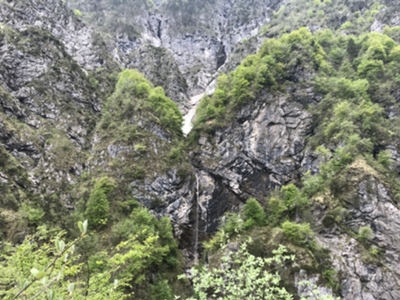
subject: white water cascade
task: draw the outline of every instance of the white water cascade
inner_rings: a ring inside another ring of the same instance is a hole
[[[197,107],[200,102],[201,98],[205,95],[205,93],[201,93],[201,94],[191,97],[191,99],[190,103],[192,107],[191,108],[188,112],[183,118],[184,120],[182,128],[182,132],[186,135],[190,132],[193,126],[192,123],[193,118],[195,115]]]

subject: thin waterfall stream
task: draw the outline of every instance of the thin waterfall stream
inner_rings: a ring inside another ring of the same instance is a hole
[[[197,171],[195,175],[196,177],[196,201],[195,205],[196,205],[195,211],[195,215],[194,234],[194,263],[197,264],[198,260],[198,245],[199,225],[199,198],[200,194],[199,189],[199,177],[197,173]]]

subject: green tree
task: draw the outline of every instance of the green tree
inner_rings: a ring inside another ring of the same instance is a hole
[[[256,199],[252,198],[249,198],[243,207],[244,223],[244,229],[249,229],[255,226],[261,226],[265,225],[266,215],[263,209]]]
[[[85,215],[88,218],[89,222],[93,227],[98,228],[103,225],[107,224],[110,212],[109,211],[109,201],[107,197],[108,194],[111,193],[114,187],[114,183],[110,178],[104,177],[98,180],[97,180],[90,194],[90,196],[86,206]]]
[[[92,260],[87,262],[82,259],[85,255],[79,247],[80,241],[85,242],[88,222],[79,223],[81,235],[73,241],[65,243],[62,239],[65,233],[54,229],[50,230],[44,226],[40,226],[35,234],[27,236],[21,245],[15,246],[8,244],[0,250],[0,297],[7,300],[16,299],[45,299],[61,299],[72,298],[78,300],[84,299],[97,300],[105,299],[114,300],[123,300],[132,296],[131,289],[132,284],[143,282],[148,269],[152,266],[162,261],[165,256],[171,249],[167,246],[161,246],[159,235],[149,233],[145,236],[132,235],[127,239],[121,242],[108,252],[97,253]],[[92,272],[85,272],[85,265],[94,260],[102,266],[96,269],[92,268]],[[167,286],[166,281],[161,281],[154,288],[154,293],[160,293],[161,286]],[[166,225],[166,221],[161,225]]]
[[[80,257],[75,247],[78,242],[86,237],[88,223],[86,222],[79,222],[80,236],[71,242],[65,243],[63,239],[65,232],[54,230],[50,230],[44,226],[40,226],[35,234],[27,236],[22,244],[15,247],[9,244],[4,247],[0,253],[0,282],[2,286],[0,290],[0,298],[5,299],[62,299],[74,297],[72,299],[103,299],[107,298],[112,300],[125,299],[126,297],[118,287],[120,281],[116,280],[111,283],[111,277],[114,270],[109,270],[100,274],[96,274],[91,279],[94,283],[89,287],[81,283],[79,279],[82,271],[82,264]]]

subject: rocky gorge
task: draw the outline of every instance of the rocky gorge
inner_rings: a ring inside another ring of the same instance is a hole
[[[113,190],[109,195],[110,213],[95,230],[103,233],[100,244],[105,248],[114,246],[111,236],[116,232],[123,237],[118,222],[135,218],[130,215],[137,202],[159,219],[166,216],[170,221],[185,265],[190,266],[202,259],[211,265],[219,250],[207,252],[202,243],[215,237],[227,221],[227,213],[239,213],[249,198],[257,199],[270,217],[264,228],[240,234],[252,236],[261,246],[254,251],[267,256],[276,245],[284,244],[299,258],[283,285],[298,298],[308,292],[298,282],[305,279],[315,284],[322,296],[334,295],[342,299],[400,299],[398,191],[399,137],[398,56],[398,4],[394,1],[304,1],[252,0],[162,1],[0,0],[0,188],[2,195],[0,210],[1,239],[18,245],[43,222],[66,228],[88,213],[87,207],[97,183],[107,177]],[[285,202],[284,187],[295,184],[309,203],[303,210],[294,204],[281,210],[279,222],[271,221],[277,201]],[[290,239],[282,230],[285,219],[300,224],[309,223],[313,231],[300,243]],[[133,289],[138,299],[159,299],[139,285]],[[157,273],[152,266],[146,277],[150,283],[156,282]],[[370,234],[362,236],[362,228],[368,228]]]

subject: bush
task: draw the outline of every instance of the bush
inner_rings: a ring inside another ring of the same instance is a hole
[[[297,187],[293,184],[291,184],[281,187],[282,199],[285,206],[289,211],[300,210],[304,210],[308,204],[308,198],[301,193]]]
[[[171,163],[175,163],[183,161],[183,160],[185,156],[185,147],[184,143],[180,142],[176,147],[172,147],[168,155],[168,158]]]
[[[376,79],[378,75],[379,74],[383,73],[384,69],[384,65],[382,61],[380,60],[368,60],[364,59],[358,67],[358,74],[363,78],[367,78],[371,80],[376,80]]]
[[[42,210],[41,208],[36,208],[25,203],[22,203],[22,211],[26,216],[30,224],[35,225],[39,225],[41,222],[45,214]]]
[[[287,209],[286,207],[281,200],[281,199],[275,197],[271,197],[269,200],[267,207],[268,216],[267,219],[267,224],[271,226],[275,226],[279,224],[282,217],[284,213]]]
[[[243,207],[244,223],[244,229],[247,230],[255,226],[261,226],[265,225],[266,215],[263,209],[256,199],[252,198],[249,198]]]
[[[357,236],[357,239],[361,241],[363,243],[365,243],[370,240],[374,238],[374,236],[372,230],[369,226],[363,226],[359,228],[359,232]]]
[[[285,221],[282,225],[282,228],[284,233],[289,240],[295,244],[301,246],[308,244],[310,240],[312,240],[313,236],[313,232],[310,228],[310,224],[306,223],[302,224],[299,224],[293,223],[289,221]]]
[[[109,201],[107,197],[108,194],[111,193],[115,185],[114,181],[106,177],[100,178],[102,179],[97,180],[90,194],[89,199],[86,206],[85,215],[89,222],[90,226],[97,228],[107,224],[110,212],[109,211]]]
[[[287,255],[285,246],[281,246],[276,250],[272,251],[275,256],[268,258],[264,258],[256,257],[248,252],[246,242],[239,246],[239,251],[225,251],[225,255],[221,258],[221,263],[218,268],[210,269],[204,267],[192,268],[190,274],[190,278],[193,282],[195,297],[187,300],[201,299],[199,300],[217,299],[292,299],[292,296],[281,285],[281,278],[278,272],[275,271],[277,267],[282,267],[286,261],[290,261],[294,260],[294,255]],[[274,272],[267,271],[269,266],[274,266]],[[180,275],[179,278],[187,278],[187,275]]]
[[[243,221],[240,217],[240,215],[233,213],[228,213],[226,216],[226,220],[223,229],[228,236],[230,236],[236,233],[240,233],[242,231],[243,225]]]
[[[73,11],[75,16],[80,17],[82,17],[82,12],[80,10],[76,9]]]
[[[400,62],[400,46],[395,46],[397,47],[393,48],[389,56],[389,60],[391,61]]]
[[[107,223],[109,216],[109,203],[106,194],[101,189],[96,189],[92,191],[89,199],[85,213],[85,215],[88,219],[91,225],[98,227]]]
[[[160,279],[156,281],[156,282],[151,288],[151,299],[154,300],[171,300],[175,299],[167,280],[162,280]]]
[[[377,159],[380,164],[386,167],[388,167],[390,165],[391,157],[391,153],[387,150],[383,150],[385,151],[382,151],[378,154]]]

